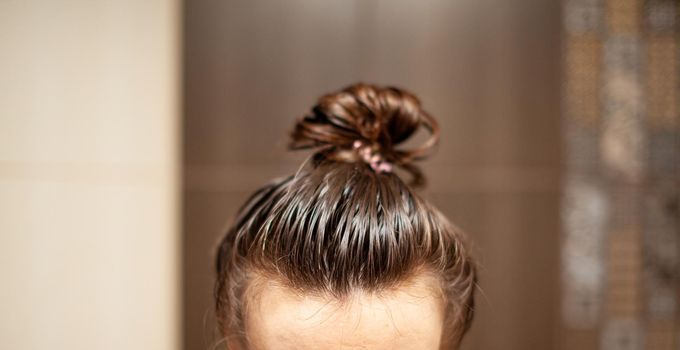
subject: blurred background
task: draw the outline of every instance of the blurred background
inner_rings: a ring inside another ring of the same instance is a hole
[[[307,154],[287,152],[288,134],[296,118],[308,111],[318,96],[357,81],[399,85],[412,91],[422,98],[424,107],[440,121],[442,138],[438,152],[422,164],[429,183],[423,194],[473,237],[482,265],[478,317],[465,345],[471,349],[549,349],[555,344],[558,321],[560,163],[560,5],[553,1],[391,1],[256,1],[186,2],[184,12],[184,221],[184,345],[195,350],[216,340],[211,321],[213,249],[227,222],[252,191],[273,178],[293,173]]]
[[[0,338],[7,349],[213,349],[219,339],[212,314],[213,250],[231,217],[250,193],[270,179],[292,173],[306,155],[286,152],[287,134],[295,118],[306,112],[320,95],[359,81],[404,87],[420,97],[425,108],[440,121],[443,136],[437,153],[422,164],[429,183],[422,193],[470,236],[481,264],[477,314],[462,349],[656,349],[680,349],[679,281],[680,157],[680,5],[674,0],[562,0],[280,1],[74,1],[0,0]]]

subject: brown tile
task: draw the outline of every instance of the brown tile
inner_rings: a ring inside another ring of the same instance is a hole
[[[678,341],[678,331],[673,321],[668,322],[653,322],[648,325],[646,331],[646,345],[645,349],[652,350],[674,350],[678,347],[676,345]]]
[[[656,128],[673,129],[678,127],[679,119],[680,90],[678,87],[680,83],[680,79],[678,49],[678,38],[674,35],[653,35],[649,37],[647,45],[647,113],[650,126]]]
[[[609,30],[613,33],[637,33],[642,29],[641,26],[643,11],[643,0],[605,0],[606,2],[605,15]]]
[[[600,39],[597,35],[591,34],[569,36],[566,38],[565,71],[566,96],[565,107],[568,119],[577,124],[593,128],[597,126],[601,114],[600,103],[600,80],[602,65],[602,57],[601,53],[602,47]]]

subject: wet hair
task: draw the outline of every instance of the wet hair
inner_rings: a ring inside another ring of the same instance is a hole
[[[272,182],[257,190],[240,209],[235,220],[222,239],[216,257],[215,307],[219,328],[225,337],[244,342],[244,294],[255,273],[274,276],[296,290],[332,296],[341,299],[356,290],[380,292],[397,286],[415,273],[425,270],[438,278],[445,303],[445,329],[442,348],[455,349],[472,322],[474,311],[474,294],[477,278],[475,264],[469,252],[464,233],[446,219],[437,209],[418,195],[413,188],[424,184],[423,175],[414,162],[426,157],[438,142],[439,128],[435,119],[422,108],[420,100],[413,94],[399,87],[357,83],[321,96],[311,110],[297,121],[291,134],[291,150],[308,149],[315,151],[295,174]],[[427,139],[418,147],[407,149],[398,147],[420,130],[428,132]],[[409,182],[403,181],[398,172],[408,176]]]

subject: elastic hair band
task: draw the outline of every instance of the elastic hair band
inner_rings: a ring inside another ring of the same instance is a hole
[[[391,172],[393,168],[392,164],[383,159],[383,157],[378,153],[374,152],[372,147],[370,145],[366,144],[360,140],[355,140],[353,144],[353,148],[362,159],[368,164],[369,164],[374,171],[380,173],[387,173]]]

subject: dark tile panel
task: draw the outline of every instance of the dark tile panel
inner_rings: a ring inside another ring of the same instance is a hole
[[[184,237],[182,249],[184,262],[183,293],[184,349],[209,349],[219,338],[219,334],[215,328],[212,291],[214,280],[214,253],[219,239],[241,204],[247,197],[249,193],[243,192],[227,193],[223,192],[219,193],[184,191],[184,222],[183,229]]]
[[[465,349],[552,349],[558,323],[559,289],[559,247],[560,229],[558,223],[559,193],[486,193],[482,194],[433,194],[429,197],[438,208],[471,237],[480,261],[480,285],[482,292],[477,294],[478,308],[477,317],[468,337]]]

